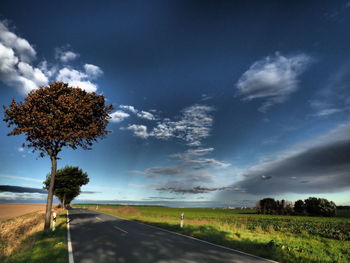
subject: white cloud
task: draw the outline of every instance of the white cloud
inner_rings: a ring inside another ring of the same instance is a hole
[[[0,21],[0,42],[5,46],[9,48],[14,50],[18,55],[21,61],[28,62],[36,58],[36,52],[32,46],[30,45],[28,41],[18,36],[12,32],[10,32],[5,22]]]
[[[34,68],[30,65],[24,62],[19,62],[18,65],[18,69],[22,76],[27,79],[31,80],[39,86],[44,85],[45,85],[48,83],[48,79],[45,75],[40,69],[36,68]]]
[[[154,120],[156,119],[154,115],[152,113],[144,111],[139,111],[137,114],[138,117],[149,120]]]
[[[20,57],[15,53],[14,49],[7,47],[0,43],[0,80],[6,84],[17,88],[23,93],[27,93],[36,88],[42,85],[46,85],[49,81],[42,71],[38,68],[34,68],[25,62],[21,61]]]
[[[134,106],[126,105],[120,105],[119,107],[122,109],[127,110],[135,114],[137,114],[138,110],[136,110]]]
[[[74,52],[70,50],[69,51],[70,47],[69,45],[58,48],[56,48],[55,51],[55,58],[59,60],[64,63],[66,63],[74,60],[79,57],[79,54]]]
[[[165,119],[161,122],[154,128],[150,134],[152,136],[159,139],[167,139],[173,137],[181,139],[187,142],[189,146],[201,146],[201,140],[209,136],[210,134],[211,128],[213,121],[213,117],[209,114],[214,110],[212,107],[204,105],[194,105],[184,109],[182,112],[182,115],[178,121],[172,121],[169,119]]]
[[[311,61],[310,57],[304,54],[301,54],[293,56],[284,56],[278,53],[273,56],[269,56],[252,64],[248,70],[241,76],[236,85],[238,91],[238,95],[249,101],[256,99],[262,99],[264,102],[259,110],[264,112],[271,106],[275,104],[284,102],[294,92],[299,89],[299,77],[304,71]]]
[[[9,31],[8,27],[5,23],[0,21],[0,80],[6,84],[18,88],[23,93],[27,93],[41,85],[45,85],[48,83],[48,79],[40,69],[33,67],[29,63],[36,58],[36,53],[32,46],[24,39]]]
[[[111,114],[110,113],[111,119],[110,121],[113,122],[117,123],[122,121],[130,116],[128,113],[118,110],[116,111]]]
[[[197,104],[186,108],[181,112],[181,116],[176,117],[177,121],[173,121],[169,118],[165,118],[162,120],[157,122],[157,125],[149,132],[147,132],[147,136],[140,136],[138,137],[146,138],[153,137],[159,139],[166,140],[172,138],[176,138],[180,139],[184,141],[190,146],[201,146],[201,140],[209,136],[210,134],[211,128],[213,121],[213,117],[209,114],[215,109],[209,106]],[[149,120],[156,120],[156,117],[152,114],[148,112],[143,111],[139,111],[132,106],[126,105],[121,105],[120,108],[134,113],[139,117]],[[141,125],[135,125],[136,127]],[[127,129],[130,130],[135,130],[133,129]],[[143,125],[142,126],[147,127]]]
[[[119,107],[124,110],[127,111],[128,111],[136,115],[137,117],[148,120],[156,120],[156,119],[155,115],[149,112],[141,110],[136,109],[134,106],[128,105],[120,105]]]
[[[125,129],[133,131],[134,135],[141,138],[145,138],[144,139],[148,137],[149,135],[147,131],[147,127],[144,125],[138,125],[132,124],[134,125],[130,125]]]
[[[0,80],[9,86],[17,88],[21,93],[26,94],[35,89],[41,86],[47,85],[51,81],[55,81],[57,80],[67,82],[72,86],[76,87],[77,86],[89,92],[95,92],[97,89],[97,85],[91,82],[103,73],[99,67],[91,64],[84,64],[84,71],[80,71],[67,66],[58,70],[58,66],[54,65],[49,68],[47,61],[43,60],[37,67],[32,64],[36,57],[36,52],[29,42],[9,30],[6,22],[0,21]],[[60,59],[63,62],[68,62],[78,57],[78,54],[71,51],[66,48],[56,49],[56,58]]]
[[[45,59],[44,61],[41,61],[38,66],[39,68],[44,74],[47,78],[51,78],[52,77],[57,73],[58,69],[57,65],[50,65],[50,67],[48,63]]]
[[[330,108],[326,109],[322,109],[316,113],[314,114],[313,115],[313,116],[318,117],[325,117],[341,112],[345,110],[341,109],[333,108]]]
[[[17,150],[20,152],[24,152],[26,150],[22,147],[19,147]]]
[[[96,78],[102,75],[103,73],[103,72],[98,66],[91,64],[85,64],[84,67],[86,74],[91,78]]]
[[[95,79],[98,75],[102,74],[102,70],[99,69],[99,67],[90,64],[86,64],[84,67],[85,71],[78,71],[78,70],[67,67],[65,67],[59,70],[56,79],[59,81],[67,82],[71,86],[75,87],[79,87],[84,90],[88,92],[96,92],[97,88],[97,84],[92,83],[91,80]],[[90,65],[87,68],[86,65]]]

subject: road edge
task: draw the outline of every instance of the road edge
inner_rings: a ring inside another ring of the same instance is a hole
[[[69,221],[69,212],[67,208],[66,212],[67,210],[67,241],[68,255],[68,259],[69,263],[74,263],[73,252],[71,240],[70,230]]]
[[[111,216],[127,221],[128,221],[143,225],[159,230],[184,237],[188,238],[204,243],[218,247],[224,249],[232,251],[236,253],[245,255],[259,259],[265,260],[272,263],[279,263],[279,262],[269,259],[264,258],[259,256],[248,253],[238,250],[220,245],[203,240],[190,236],[175,232],[171,231],[158,227],[144,223],[139,222],[137,221],[124,218],[118,216],[112,215],[98,211],[93,211],[95,212]]]

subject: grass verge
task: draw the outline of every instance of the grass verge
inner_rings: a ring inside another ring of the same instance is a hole
[[[0,262],[7,263],[64,263],[68,262],[67,245],[66,212],[62,210],[57,213],[56,230],[45,233],[42,231],[43,227],[44,217],[44,213],[33,213],[0,222]]]
[[[301,263],[316,263],[320,262],[331,263],[346,263],[350,262],[350,241],[328,238],[313,234],[309,232],[294,233],[285,228],[275,228],[274,224],[278,225],[280,220],[291,220],[287,223],[292,227],[294,217],[283,216],[283,218],[275,217],[270,217],[276,221],[271,221],[271,226],[267,228],[263,228],[257,225],[255,228],[250,227],[251,221],[258,217],[264,218],[267,217],[251,214],[232,215],[228,218],[222,215],[230,211],[218,210],[212,210],[212,216],[208,218],[209,209],[207,214],[207,218],[199,218],[198,214],[203,210],[189,209],[185,211],[185,227],[180,229],[179,222],[179,212],[176,217],[171,214],[172,209],[165,208],[149,207],[145,208],[139,207],[126,207],[107,205],[99,205],[99,211],[105,213],[118,216],[148,224],[204,240],[231,248],[236,249],[266,258],[288,263],[296,262]],[[317,224],[328,219],[322,218],[313,218],[313,224]],[[95,210],[95,206],[79,205],[75,207],[84,207]],[[215,214],[221,215],[215,218]],[[240,224],[234,223],[239,220]]]

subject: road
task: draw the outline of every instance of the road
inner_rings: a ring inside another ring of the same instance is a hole
[[[81,209],[69,209],[70,231],[73,251],[74,263],[176,263],[193,263],[197,262],[206,263],[224,263],[228,262],[241,263],[266,263],[271,261],[249,255],[236,251],[217,246],[150,226],[93,211]]]

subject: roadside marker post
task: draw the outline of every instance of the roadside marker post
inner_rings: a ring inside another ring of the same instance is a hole
[[[55,231],[56,221],[56,212],[53,212],[52,216],[53,214],[53,226],[52,231]]]
[[[182,212],[180,218],[181,219],[180,223],[180,227],[183,228],[184,222],[184,212]]]

